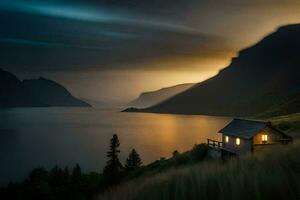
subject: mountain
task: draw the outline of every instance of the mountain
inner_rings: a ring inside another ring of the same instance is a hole
[[[130,106],[141,108],[143,108],[155,105],[169,98],[186,90],[190,88],[195,84],[193,83],[187,83],[185,84],[175,85],[175,86],[163,88],[159,90],[141,93],[139,97],[128,104]]]
[[[23,105],[22,104],[19,100],[21,97],[23,92],[22,87],[22,83],[17,77],[12,74],[2,70],[1,68],[0,70],[0,107],[9,107],[14,105],[19,106]]]
[[[282,26],[271,34],[262,39],[260,42],[240,52],[238,57],[233,59],[230,65],[219,72],[216,76],[209,79],[196,85],[190,89],[171,98],[159,104],[149,108],[137,110],[138,109],[129,109],[129,111],[154,112],[163,113],[192,114],[222,115],[227,116],[236,116],[265,115],[272,116],[300,112],[300,24]]]
[[[0,107],[35,107],[58,106],[90,106],[90,105],[76,98],[66,89],[61,85],[53,81],[43,78],[20,81],[15,75],[1,69],[0,70]]]

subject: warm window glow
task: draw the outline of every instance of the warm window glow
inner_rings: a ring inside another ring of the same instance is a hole
[[[268,140],[268,135],[262,135],[262,140],[263,142],[267,142]]]
[[[236,138],[236,144],[239,145],[240,145],[240,138]]]
[[[229,141],[229,137],[227,136],[225,136],[225,142],[228,143]]]

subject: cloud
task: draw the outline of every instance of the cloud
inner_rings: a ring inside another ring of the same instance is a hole
[[[277,26],[285,22],[292,22],[300,18],[295,11],[300,8],[296,0],[288,0],[283,2],[279,0],[255,1],[212,1],[192,0],[187,2],[180,0],[113,0],[68,0],[64,1],[56,0],[48,1],[26,0],[1,0],[0,5],[1,12],[0,17],[1,28],[0,41],[0,51],[1,55],[0,66],[23,70],[25,66],[27,71],[54,71],[127,69],[149,69],[146,65],[137,65],[141,63],[163,60],[181,60],[197,58],[199,62],[208,60],[229,59],[239,49],[254,42]],[[150,69],[171,69],[170,65],[153,65]]]
[[[216,52],[225,52],[227,47],[225,39],[218,36],[203,34],[195,29],[178,24],[167,23],[163,21],[155,21],[144,18],[134,18],[124,15],[124,20],[119,16],[112,14],[107,14],[108,18],[100,18],[103,14],[92,13],[85,15],[86,9],[78,10],[72,7],[72,12],[64,7],[65,13],[60,10],[52,11],[52,7],[47,5],[31,6],[18,4],[19,7],[26,8],[26,12],[22,12],[6,11],[1,13],[0,23],[4,25],[0,40],[0,52],[2,56],[0,63],[1,66],[7,66],[18,69],[23,69],[26,65],[26,70],[33,71],[57,71],[80,70],[99,69],[97,70],[119,69],[119,63],[127,63],[150,60],[158,60],[166,58],[179,57],[192,57],[196,56],[205,59],[209,56],[216,56]],[[137,68],[138,65],[132,65],[132,68]],[[81,11],[81,15],[75,15]],[[130,68],[131,65],[125,65]]]
[[[13,72],[22,78],[30,78],[38,76],[43,76],[60,82],[77,96],[95,99],[109,98],[124,99],[132,98],[142,91],[158,89],[163,86],[170,86],[180,83],[201,81],[217,73],[219,69],[227,66],[231,59],[240,49],[253,44],[279,26],[290,23],[298,23],[300,19],[300,0],[222,0],[218,1],[196,0],[49,0],[0,0],[0,67]]]

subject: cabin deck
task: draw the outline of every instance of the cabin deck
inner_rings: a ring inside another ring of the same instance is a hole
[[[207,139],[207,144],[209,148],[210,146],[210,155],[213,157],[222,157],[222,159],[225,159],[233,156],[237,156],[236,155],[235,153],[223,148],[223,142],[218,141],[210,139]]]
[[[218,141],[210,139],[207,139],[207,145],[210,147],[218,149],[222,149],[223,145],[223,142]]]

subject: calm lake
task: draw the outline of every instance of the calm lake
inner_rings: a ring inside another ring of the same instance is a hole
[[[50,168],[56,165],[63,166],[73,166],[78,162],[84,171],[101,171],[106,161],[106,152],[108,149],[110,139],[114,133],[118,134],[121,145],[121,151],[120,160],[124,161],[130,150],[135,147],[145,163],[146,164],[162,157],[170,157],[173,151],[177,150],[181,152],[192,148],[194,144],[205,142],[207,138],[220,139],[220,135],[216,132],[230,121],[231,118],[189,115],[150,114],[142,113],[122,113],[117,110],[110,110],[87,108],[18,108],[14,109],[0,109],[0,184],[20,180],[26,177],[31,169],[37,167],[42,166]]]

